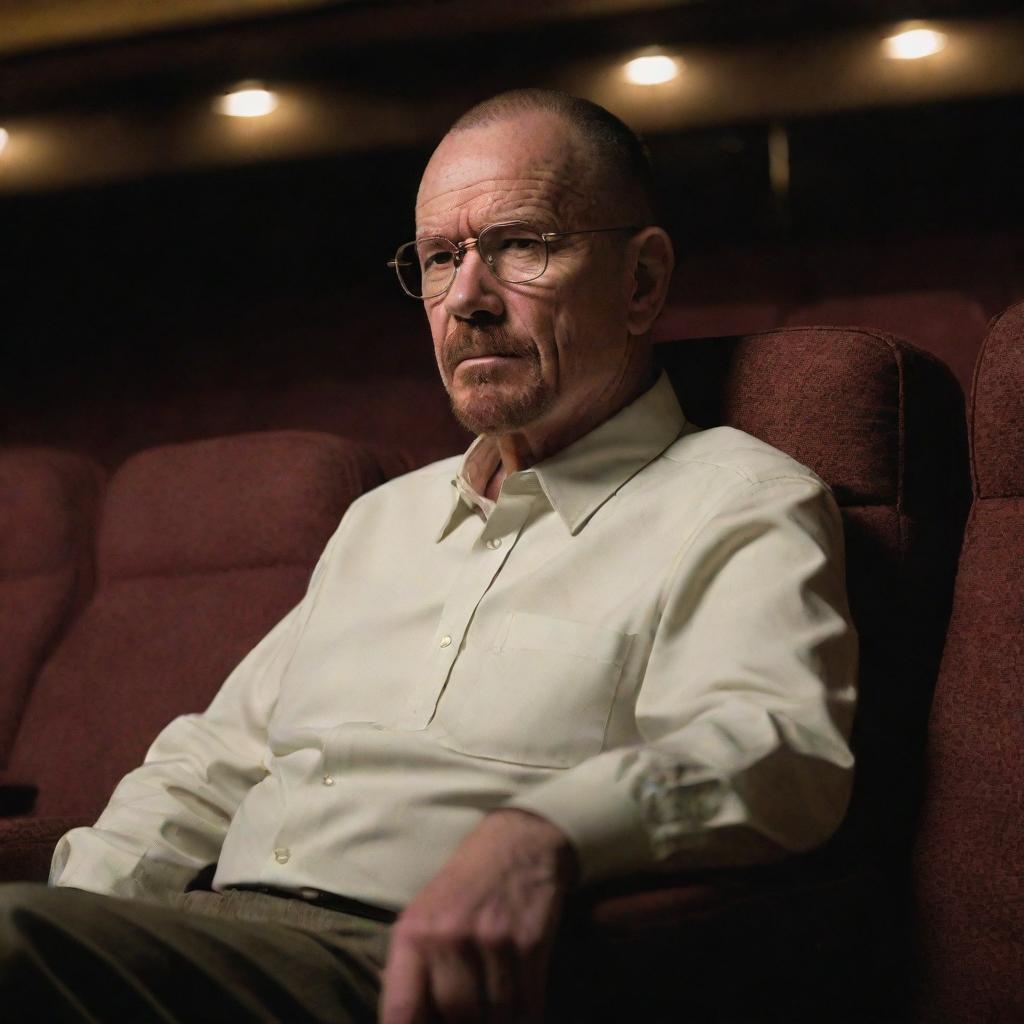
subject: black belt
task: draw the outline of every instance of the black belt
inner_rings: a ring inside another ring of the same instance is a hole
[[[389,924],[393,923],[397,917],[397,912],[385,908],[314,888],[304,887],[297,889],[289,889],[256,884],[241,884],[227,887],[227,890],[246,891],[255,892],[279,898],[296,900],[321,908],[345,913]]]

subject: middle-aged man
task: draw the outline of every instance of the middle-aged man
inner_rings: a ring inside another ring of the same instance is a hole
[[[643,148],[632,132],[601,108],[560,94],[527,90],[493,98],[466,114],[440,143],[423,176],[416,204],[417,240],[399,249],[394,261],[403,289],[423,301],[443,382],[456,417],[478,436],[464,457],[439,461],[354,501],[318,563],[305,598],[234,671],[206,713],[178,718],[157,738],[144,764],[121,782],[95,827],[69,832],[54,852],[53,886],[7,886],[0,901],[0,996],[18,991],[28,1019],[145,1021],[354,1020],[532,1021],[543,1013],[546,962],[571,887],[632,873],[767,861],[823,842],[844,816],[853,762],[845,740],[854,706],[855,646],[844,594],[841,526],[829,489],[811,472],[765,444],[729,428],[701,430],[686,421],[666,376],[655,369],[649,336],[674,266],[670,239],[655,221]],[[216,861],[213,891],[186,891],[199,870]]]

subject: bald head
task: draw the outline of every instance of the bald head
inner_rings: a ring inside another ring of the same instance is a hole
[[[589,194],[594,206],[607,211],[623,223],[645,225],[655,222],[656,207],[649,154],[642,140],[626,124],[602,107],[587,100],[552,90],[523,89],[502,93],[473,107],[453,124],[448,135],[460,133],[506,121],[517,120],[532,114],[554,115],[570,130],[565,137],[566,157]]]

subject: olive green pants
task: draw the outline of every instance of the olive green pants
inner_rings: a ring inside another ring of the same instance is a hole
[[[194,892],[178,897],[174,906],[118,899],[72,889],[50,889],[40,884],[0,884],[0,1021],[4,1023],[85,1021],[106,1024],[280,1022],[375,1022],[381,972],[386,958],[389,926],[370,919],[255,892]]]

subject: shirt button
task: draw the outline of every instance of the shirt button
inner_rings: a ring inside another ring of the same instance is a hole
[[[287,848],[276,848],[274,851],[274,857],[277,863],[282,864],[287,863],[290,858],[290,850]]]
[[[336,783],[332,775],[324,775],[322,778],[322,784],[328,787],[332,786]]]
[[[497,549],[501,547],[502,542],[501,538],[490,538],[486,543],[487,547],[493,550]]]
[[[452,641],[452,637],[450,635],[446,635],[441,638],[440,643],[440,648],[446,648],[451,645]]]

